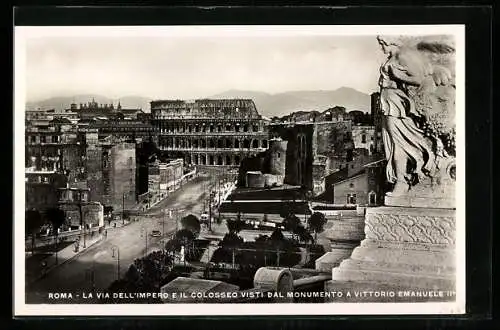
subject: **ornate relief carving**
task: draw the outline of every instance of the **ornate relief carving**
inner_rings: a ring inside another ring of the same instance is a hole
[[[381,214],[373,213],[366,217],[365,233],[367,238],[373,240],[418,243],[423,243],[455,245],[455,221],[454,217],[431,216],[425,215],[389,214]]]

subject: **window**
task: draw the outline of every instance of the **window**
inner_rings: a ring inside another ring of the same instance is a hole
[[[356,204],[356,194],[347,194],[347,204]]]
[[[362,134],[362,143],[366,143],[366,134]]]
[[[372,191],[372,192],[369,193],[369,204],[371,205],[375,205],[376,203],[376,193]]]
[[[280,159],[280,152],[277,153],[277,158]]]

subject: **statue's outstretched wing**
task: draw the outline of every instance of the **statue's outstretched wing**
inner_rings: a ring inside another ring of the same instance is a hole
[[[435,41],[431,41],[427,40],[418,42],[415,47],[423,57],[425,57],[426,61],[431,69],[430,72],[433,78],[434,82],[437,86],[446,86],[455,85],[455,49],[452,39],[445,37],[437,37]]]

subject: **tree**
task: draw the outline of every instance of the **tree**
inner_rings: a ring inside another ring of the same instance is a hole
[[[193,251],[192,251],[194,248],[193,243],[196,237],[194,233],[189,230],[185,229],[180,229],[182,230],[177,231],[173,239],[179,242],[179,249],[180,251],[180,246],[184,246],[185,252],[186,255],[190,255]]]
[[[327,220],[324,214],[320,212],[314,212],[311,216],[309,220],[309,226],[311,230],[315,233],[315,237],[314,239],[316,242],[317,238],[317,234],[322,232],[323,230],[324,232],[324,227],[327,222]]]
[[[128,210],[123,210],[122,216],[124,220],[128,220],[130,218],[131,212]]]
[[[294,232],[298,237],[299,241],[307,242],[311,242],[313,241],[313,237],[312,236],[304,227],[305,226],[299,225]]]
[[[196,235],[200,232],[201,227],[199,219],[194,215],[193,214],[189,214],[181,219],[180,221],[182,228],[187,230],[191,232]]]
[[[243,221],[239,220],[226,220],[226,224],[229,231],[229,232],[236,233],[240,232],[243,228]]]
[[[239,245],[244,242],[244,240],[234,232],[228,232],[230,233],[226,233],[222,240],[221,245],[224,247],[235,247]]]
[[[165,250],[169,252],[169,253],[171,252],[180,251],[181,246],[181,242],[177,239],[173,238],[165,243]]]
[[[282,223],[282,225],[286,231],[291,231],[289,232],[295,233],[295,232],[300,225],[301,227],[301,222],[299,218],[297,216],[293,214],[290,214],[286,217],[285,217]]]
[[[113,209],[113,206],[104,206],[104,213],[108,218],[109,225],[111,225]]]
[[[53,232],[55,236],[56,243],[55,245],[56,255],[56,265],[58,261],[57,257],[58,255],[58,249],[57,251],[58,245],[58,232],[60,227],[64,224],[65,220],[65,212],[58,208],[51,208],[46,211],[46,216],[48,219],[52,224]]]
[[[41,215],[39,211],[35,209],[30,209],[32,210],[27,210],[25,213],[25,229],[26,235],[32,234],[31,235],[32,241],[32,245],[31,250],[33,255],[34,253],[35,239],[36,233],[40,228],[43,224],[43,220]]]
[[[182,229],[178,231],[177,231],[174,236],[173,240],[177,240],[182,244],[183,244],[191,242],[195,239],[195,237],[194,233],[187,229]]]
[[[271,241],[284,241],[285,239],[283,234],[280,228],[276,228],[271,235],[270,238]]]

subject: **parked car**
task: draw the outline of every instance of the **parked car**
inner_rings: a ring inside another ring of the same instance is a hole
[[[161,236],[161,232],[158,230],[154,230],[151,232],[151,236],[154,237],[159,237]]]

